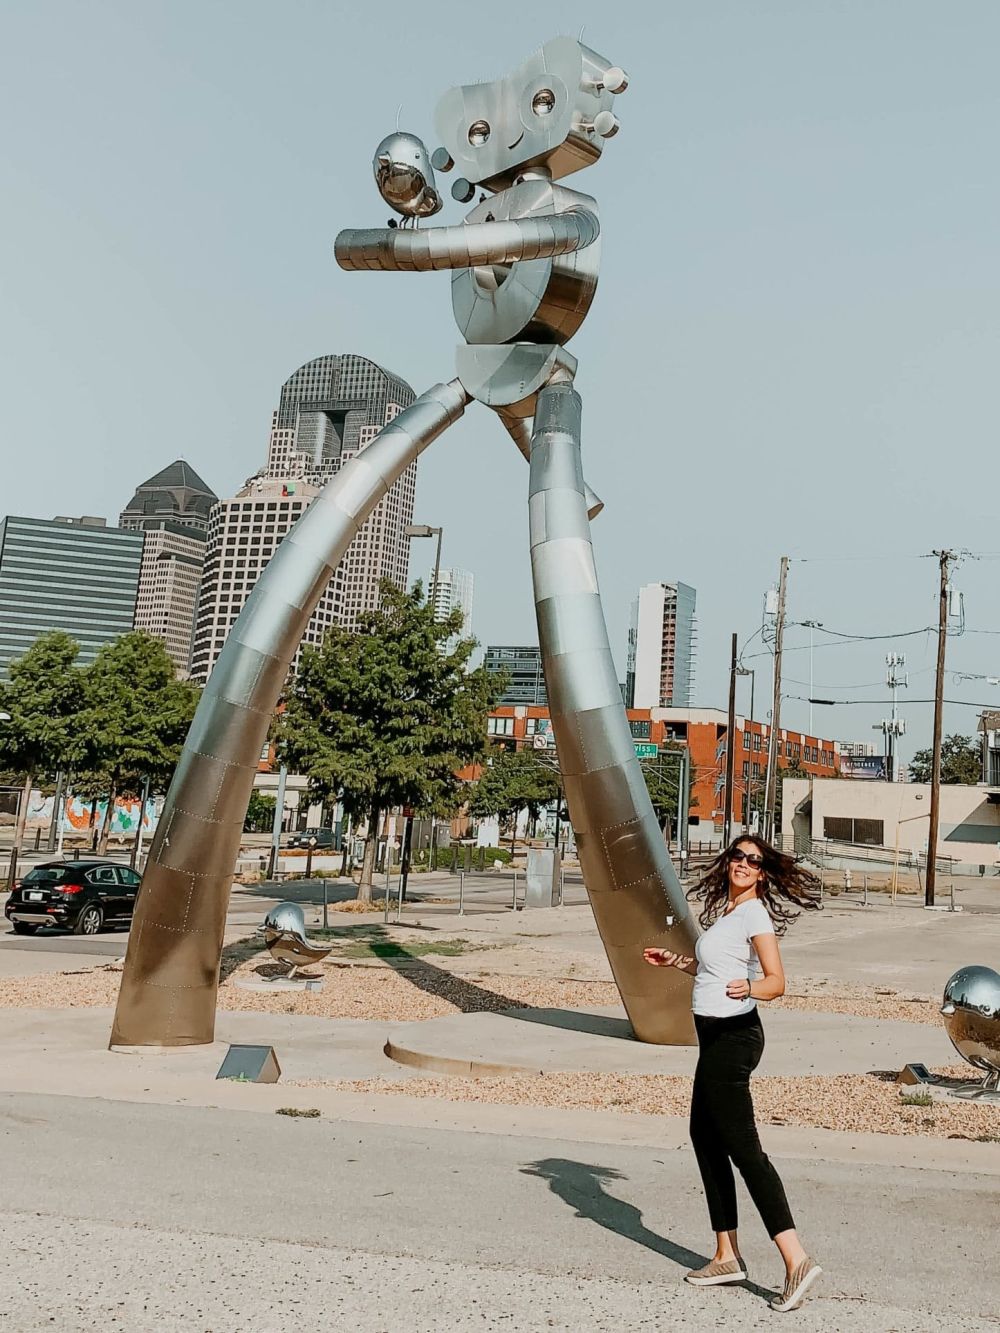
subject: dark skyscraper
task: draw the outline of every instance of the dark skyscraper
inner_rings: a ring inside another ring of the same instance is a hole
[[[123,529],[141,530],[145,536],[134,623],[134,627],[163,640],[180,675],[186,675],[190,667],[193,631],[203,570],[209,514],[218,499],[186,461],[178,459],[139,486],[119,520]]]

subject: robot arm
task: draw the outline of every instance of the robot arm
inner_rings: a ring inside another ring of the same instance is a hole
[[[582,207],[555,215],[410,230],[391,228],[344,230],[335,238],[335,257],[341,268],[351,271],[422,271],[451,270],[553,257],[582,249],[596,242],[601,228],[595,215]]]

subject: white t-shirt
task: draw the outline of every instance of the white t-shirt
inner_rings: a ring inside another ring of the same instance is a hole
[[[727,914],[719,917],[699,938],[696,945],[697,970],[692,995],[692,1010],[697,1016],[730,1017],[753,1011],[757,1002],[749,996],[743,1000],[730,999],[726,993],[727,983],[746,976],[750,981],[760,978],[762,970],[751,940],[754,936],[775,933],[768,911],[758,898],[746,900]]]

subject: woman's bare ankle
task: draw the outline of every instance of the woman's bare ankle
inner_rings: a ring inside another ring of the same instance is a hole
[[[735,1232],[716,1232],[717,1243],[714,1261],[723,1263],[740,1260],[738,1241]]]

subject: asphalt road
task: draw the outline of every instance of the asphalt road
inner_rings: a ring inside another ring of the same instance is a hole
[[[743,1246],[756,1286],[705,1292],[683,1285],[683,1271],[703,1258],[707,1227],[691,1155],[516,1137],[285,1118],[259,1114],[32,1096],[0,1096],[0,1154],[4,1178],[0,1328],[205,1333],[274,1333],[318,1326],[372,1333],[453,1329],[572,1330],[774,1328],[765,1297],[779,1275],[775,1257],[756,1220],[748,1217]],[[779,1164],[805,1237],[828,1271],[816,1298],[795,1319],[798,1330],[995,1330],[1000,1326],[1000,1271],[995,1261],[1000,1178],[783,1159]]]

